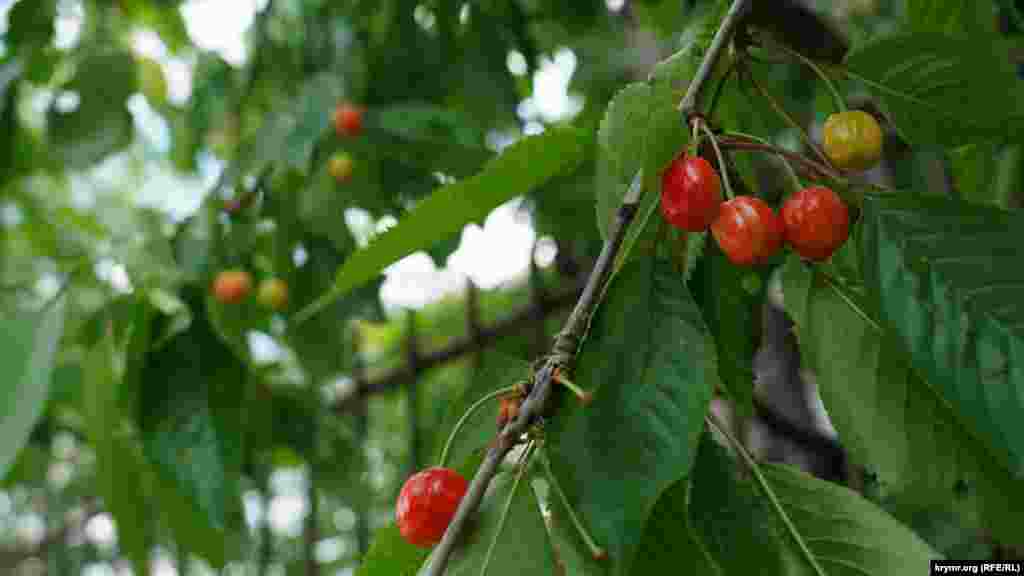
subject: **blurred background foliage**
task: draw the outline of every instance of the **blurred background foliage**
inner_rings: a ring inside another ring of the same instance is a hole
[[[232,3],[213,0],[6,0],[0,4],[0,307],[5,332],[0,353],[0,572],[20,574],[176,573],[297,573],[352,574],[370,531],[390,521],[394,496],[406,472],[433,460],[446,424],[467,388],[509,383],[557,330],[567,306],[552,304],[540,329],[528,321],[484,347],[416,374],[416,394],[398,385],[368,398],[364,412],[352,394],[357,373],[402,384],[412,307],[420,359],[473,334],[466,310],[475,309],[477,326],[494,326],[533,303],[537,282],[548,295],[571,293],[601,247],[593,198],[600,177],[592,136],[584,165],[502,208],[532,230],[536,275],[526,265],[481,289],[476,307],[468,307],[463,287],[412,305],[386,295],[393,275],[383,277],[334,304],[293,334],[279,317],[249,305],[229,310],[207,298],[206,288],[218,270],[235,266],[288,281],[295,311],[328,289],[341,262],[442,184],[472,176],[507,144],[564,123],[595,132],[610,98],[627,81],[645,78],[654,63],[672,53],[719,2],[666,0],[350,0],[268,0]],[[998,191],[988,201],[1005,206],[1021,202],[1008,191],[1022,188],[1020,147],[996,143],[955,150],[945,162],[960,173],[1003,183],[971,189]],[[857,42],[901,19],[904,1],[849,0],[810,3]],[[774,91],[810,125],[831,113],[829,97],[803,68],[774,64],[759,70]],[[724,98],[718,113],[724,120],[793,147],[798,139],[763,105]],[[1002,33],[1019,58],[1024,45],[1014,3],[984,1],[950,26],[974,24]],[[897,185],[931,181],[941,150],[910,150],[890,162]],[[338,138],[330,114],[343,99],[365,106],[365,131],[358,138]],[[742,156],[738,168],[768,198],[782,194],[782,180],[770,165]],[[450,256],[475,241],[468,231],[430,247],[428,268],[451,266]],[[326,170],[327,159],[342,149],[356,161],[352,181],[339,185]],[[429,291],[408,278],[405,293]],[[221,208],[232,200],[244,207],[231,215]]]

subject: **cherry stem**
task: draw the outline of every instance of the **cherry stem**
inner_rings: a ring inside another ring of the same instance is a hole
[[[847,111],[847,106],[845,100],[840,93],[833,82],[824,71],[821,67],[816,64],[813,60],[793,49],[780,43],[772,42],[773,47],[780,50],[785,53],[800,60],[805,65],[811,69],[823,82],[831,94],[839,111]]]
[[[805,128],[788,113],[785,109],[756,79],[751,72],[748,77],[754,87],[761,96],[766,99],[773,109],[787,124],[796,129],[805,143],[825,165],[834,170],[834,167],[829,160],[813,141]]]
[[[788,175],[796,190],[801,190],[803,186],[789,159],[783,154],[776,154],[782,161]],[[750,134],[739,132],[727,132],[725,135],[751,140],[773,148],[777,147],[764,139]]]
[[[511,394],[519,390],[518,384],[493,391],[482,397],[469,407],[456,423],[447,439],[440,458],[440,467],[446,467],[450,450],[458,433],[464,426],[471,416],[488,402],[497,398]]]
[[[759,465],[738,439],[730,433],[726,424],[719,422],[717,414],[713,411],[709,411],[705,416],[705,420],[708,425],[722,435],[734,449],[751,471],[755,477],[759,486],[767,497],[776,513],[781,520],[799,549],[801,554],[816,574],[822,576],[826,574],[817,561],[815,556],[810,550],[782,506],[775,492],[764,476]]]
[[[563,504],[573,525],[588,548],[592,557],[596,560],[602,560],[607,558],[607,552],[601,547],[597,545],[575,513],[552,470],[545,454],[542,451],[538,459],[542,465],[550,486],[557,495]]]
[[[589,391],[585,391],[562,374],[561,370],[557,370],[554,375],[554,380],[558,383],[564,386],[574,393],[579,399],[582,404],[587,405],[592,401],[593,394]]]
[[[715,153],[718,162],[722,180],[726,195],[729,200],[733,199],[734,195],[730,183],[728,173],[728,168],[716,138],[706,122],[703,122],[698,119],[696,121],[704,131],[710,141]]]
[[[881,334],[885,332],[884,328],[868,315],[850,296],[847,292],[848,288],[843,282],[835,278],[822,270],[818,269],[817,272],[825,279],[829,286],[844,302],[856,314],[876,331]]]
[[[480,574],[486,574],[494,553],[495,548],[506,524],[515,495],[527,467],[525,463],[536,447],[535,443],[531,442],[526,448],[514,481],[504,508],[498,522],[498,527],[489,545],[484,558],[484,562],[481,568]]]
[[[726,149],[737,150],[751,150],[768,152],[799,163],[815,172],[819,177],[823,177],[841,185],[847,185],[846,180],[838,173],[827,167],[799,154],[774,145],[753,141],[730,139],[722,141],[721,145]],[[741,139],[747,136],[740,136]]]
[[[688,155],[693,156],[698,155],[700,135],[698,121],[694,121],[691,126],[691,139],[687,151]]]

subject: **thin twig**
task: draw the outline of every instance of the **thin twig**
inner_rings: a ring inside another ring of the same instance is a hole
[[[747,77],[755,89],[769,104],[786,123],[797,130],[805,144],[809,147],[822,162],[831,168],[833,167],[830,161],[824,153],[814,142],[807,130],[794,118],[785,109],[757,80],[748,67],[747,72]]]
[[[515,311],[493,324],[479,327],[476,336],[453,338],[444,347],[425,352],[420,359],[418,367],[422,371],[444,364],[467,354],[479,352],[491,344],[506,336],[518,333],[535,321],[536,312],[533,305]],[[363,369],[375,374],[373,378],[365,377],[357,384],[355,391],[333,405],[332,410],[339,415],[355,408],[368,397],[391,392],[400,387],[408,378],[409,368],[403,364],[395,367],[377,372],[372,371],[372,366]],[[556,292],[547,298],[545,306],[547,311],[560,313],[563,309],[576,302],[582,291],[582,282],[577,281],[569,288]]]
[[[424,572],[424,576],[440,576],[444,573],[453,548],[466,528],[469,516],[477,510],[488,486],[497,472],[499,465],[521,434],[547,411],[552,391],[553,375],[560,369],[569,367],[586,332],[591,317],[598,304],[613,270],[617,255],[621,248],[628,228],[637,213],[642,191],[642,172],[638,172],[624,198],[612,228],[581,297],[562,330],[556,338],[551,354],[536,373],[531,391],[523,403],[518,416],[503,428],[472,481],[441,541],[435,550],[433,560]],[[694,78],[690,83],[679,108],[685,116],[695,110],[700,94],[708,80],[719,56],[732,37],[744,13],[749,9],[751,0],[734,0],[709,47]]]
[[[780,147],[741,138],[723,138],[718,141],[723,148],[734,150],[752,150],[768,152],[799,163],[819,175],[840,184],[845,184],[846,180],[837,172],[826,166],[799,154]]]
[[[694,124],[699,124],[706,134],[713,148],[719,167],[724,188],[728,199],[730,200],[734,198],[734,194],[729,180],[728,171],[728,167],[726,166],[725,159],[718,142],[715,136],[706,122],[699,121]]]
[[[822,80],[834,101],[836,105],[837,111],[847,111],[847,106],[845,100],[833,82],[821,67],[810,58],[795,50],[781,43],[771,41],[772,45],[776,48],[799,60],[810,69]]]
[[[799,190],[804,187],[786,155],[780,153],[778,155],[792,184],[794,185],[794,191]],[[766,145],[775,147],[770,142],[760,137],[740,132],[726,132],[723,136],[728,137],[733,136],[746,139]]]

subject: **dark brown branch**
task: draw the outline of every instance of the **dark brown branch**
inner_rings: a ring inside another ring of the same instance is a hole
[[[529,327],[535,320],[536,311],[533,306],[527,306],[491,326],[478,327],[476,334],[453,339],[450,345],[440,349],[425,353],[418,357],[418,367],[421,372],[446,363],[465,355],[485,348],[501,339],[519,332]],[[334,412],[343,413],[353,408],[359,398],[394,391],[409,377],[409,368],[403,365],[387,371],[375,378],[362,380],[357,386],[357,391],[334,406]],[[582,292],[582,284],[545,297],[545,308],[549,311],[561,310],[575,302]]]

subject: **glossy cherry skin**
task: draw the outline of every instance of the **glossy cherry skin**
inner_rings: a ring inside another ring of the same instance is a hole
[[[355,136],[361,133],[363,124],[363,109],[351,103],[341,103],[336,108],[333,115],[333,121],[336,133],[339,137]]]
[[[849,233],[849,214],[848,209],[841,199],[829,188],[818,186],[803,189],[793,194],[784,202],[781,212],[783,223],[785,240],[803,258],[814,261],[822,261],[827,259],[847,240]]]
[[[212,289],[215,298],[220,302],[224,304],[236,304],[242,302],[252,289],[252,278],[250,274],[243,270],[226,270],[219,273],[214,281]]]
[[[783,226],[782,221],[767,203],[757,197],[739,196],[722,204],[717,218],[711,225],[712,234],[722,250],[732,263],[742,266],[762,264],[781,249],[783,242]]]
[[[468,481],[457,472],[448,468],[434,467],[416,473],[407,480],[400,491],[396,506],[396,520],[401,534],[406,541],[420,547],[430,547],[439,542],[452,519],[460,502],[468,488]]]
[[[683,154],[674,159],[662,175],[661,212],[664,218],[675,227],[694,232],[707,230],[717,216],[722,201],[720,177],[712,166],[704,158]]]

